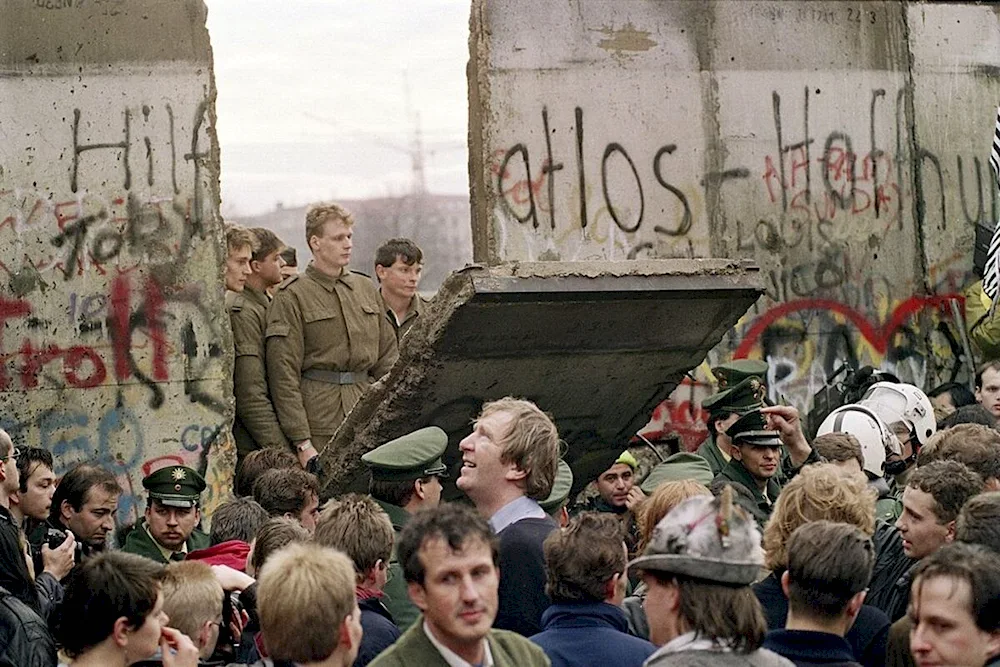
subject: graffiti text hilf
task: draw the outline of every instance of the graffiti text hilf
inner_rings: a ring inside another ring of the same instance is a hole
[[[33,271],[57,270],[66,281],[92,270],[98,275],[107,275],[111,266],[124,270],[142,264],[167,265],[184,260],[193,236],[204,236],[206,202],[205,163],[209,156],[204,139],[207,104],[204,100],[196,105],[189,137],[179,142],[172,105],[166,104],[159,116],[149,104],[123,109],[121,136],[82,127],[81,119],[87,116],[75,108],[68,153],[70,160],[68,194],[61,186],[48,190],[32,188],[0,188],[0,235],[10,239],[0,257],[0,270],[13,277],[27,267]],[[120,185],[108,191],[109,174],[120,173]],[[142,158],[141,170],[135,167]]]
[[[14,352],[9,343],[2,335],[7,324],[30,323],[32,316],[32,306],[26,299],[10,299],[0,295],[0,391],[35,389],[39,387],[39,375],[49,366],[58,362],[61,366],[61,376],[67,387],[78,389],[89,389],[109,383],[122,383],[132,378],[135,361],[133,353],[133,321],[132,294],[129,275],[119,275],[112,281],[108,302],[107,330],[110,334],[110,359],[95,346],[85,345],[63,345],[53,342],[34,342],[28,335],[23,338]],[[163,326],[163,297],[159,287],[153,279],[145,280],[141,317],[145,323],[144,330],[151,345],[151,365],[150,380],[160,382],[169,380],[167,360],[168,351]]]

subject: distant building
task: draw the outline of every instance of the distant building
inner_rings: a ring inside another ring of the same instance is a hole
[[[426,194],[361,200],[332,200],[348,209],[355,218],[354,245],[350,269],[374,276],[374,255],[378,246],[387,239],[395,237],[408,237],[420,246],[424,253],[424,274],[420,292],[435,292],[448,274],[472,261],[470,204],[467,196]],[[304,268],[311,257],[305,238],[304,223],[308,206],[289,208],[279,206],[275,211],[255,216],[241,216],[236,221],[248,227],[262,227],[272,230],[286,243],[297,249],[300,268]]]

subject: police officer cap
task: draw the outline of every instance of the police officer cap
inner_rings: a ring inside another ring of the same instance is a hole
[[[733,413],[741,415],[764,406],[765,391],[763,382],[756,375],[743,379],[739,384],[706,398],[702,402],[702,407],[712,415]]]
[[[713,481],[714,476],[708,463],[704,458],[696,454],[687,452],[679,452],[669,457],[663,462],[653,468],[642,483],[640,488],[646,495],[653,493],[658,486],[664,483],[673,481],[692,480],[707,486]]]
[[[629,563],[629,567],[641,570],[676,574],[710,582],[746,587],[756,581],[763,563],[760,534],[755,521],[733,501],[733,490],[726,486],[719,497],[699,496],[690,498],[679,504],[658,523],[643,554]]]
[[[558,509],[562,504],[566,502],[573,484],[573,474],[571,468],[564,460],[560,459],[558,463],[557,470],[553,486],[550,495],[539,504],[544,511],[548,513]]]
[[[712,368],[712,372],[718,383],[719,390],[723,390],[736,385],[750,377],[767,378],[768,364],[763,360],[736,359]]]
[[[767,429],[766,419],[759,409],[748,413],[743,416],[727,429],[726,433],[736,445],[745,444],[755,446],[776,447],[782,444],[777,431]]]
[[[447,469],[441,459],[448,443],[447,435],[440,427],[430,426],[418,430],[390,441],[364,454],[361,459],[370,469],[373,481],[399,482],[414,480],[430,476],[445,476]]]
[[[143,479],[142,484],[147,491],[150,499],[158,500],[161,504],[173,507],[188,508],[198,505],[200,496],[207,486],[203,477],[194,469],[180,465],[174,465],[160,468]]]

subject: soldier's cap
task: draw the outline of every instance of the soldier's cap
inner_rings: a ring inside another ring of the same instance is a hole
[[[763,382],[756,375],[746,378],[736,385],[702,400],[702,407],[712,415],[733,413],[742,415],[764,406],[765,391]]]
[[[194,469],[181,465],[173,465],[161,468],[145,477],[142,481],[143,487],[147,490],[149,499],[158,501],[163,505],[182,508],[189,508],[198,505],[201,493],[205,490],[207,485],[203,477]]]
[[[632,453],[627,449],[622,452],[614,462],[614,464],[624,464],[629,466],[634,472],[638,467],[638,462]]]
[[[573,474],[571,468],[564,460],[560,459],[558,463],[557,470],[552,490],[549,496],[539,503],[542,509],[548,513],[558,508],[566,502],[573,484]]]
[[[763,563],[760,534],[755,521],[740,507],[734,503],[732,489],[726,486],[719,497],[707,496],[695,496],[680,503],[658,523],[643,554],[629,563],[629,567],[645,571],[670,573],[708,582],[736,586],[747,586],[756,581]]]
[[[764,414],[758,409],[744,415],[727,429],[726,433],[736,445],[746,445],[768,447],[776,447],[782,445],[778,432],[774,430],[767,429],[767,423]]]
[[[390,441],[364,454],[361,459],[368,467],[374,481],[398,482],[409,481],[431,476],[445,477],[447,469],[441,458],[448,444],[447,434],[440,427],[428,426]]]
[[[693,480],[708,487],[714,478],[710,465],[704,458],[696,454],[688,452],[679,452],[669,457],[663,462],[653,467],[641,485],[641,490],[648,495],[654,492],[657,487],[665,482],[688,480]]]
[[[765,361],[748,359],[736,359],[711,368],[711,370],[718,383],[719,390],[723,390],[736,385],[750,377],[767,378],[768,365]]]

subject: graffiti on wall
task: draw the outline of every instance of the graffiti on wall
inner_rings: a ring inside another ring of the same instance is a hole
[[[954,318],[953,301],[961,312],[961,291],[971,280],[971,243],[976,221],[997,218],[997,190],[979,154],[936,153],[918,142],[906,120],[909,89],[906,85],[875,87],[859,99],[809,84],[761,94],[760,107],[767,110],[753,142],[739,142],[727,147],[725,169],[684,177],[692,151],[713,150],[700,142],[667,136],[635,145],[613,134],[623,127],[589,121],[587,109],[543,106],[536,111],[544,139],[530,131],[523,140],[495,148],[489,168],[495,197],[494,220],[501,253],[526,253],[530,259],[657,258],[709,256],[709,235],[717,252],[730,257],[752,257],[762,269],[766,294],[711,354],[707,364],[658,408],[646,430],[651,433],[671,427],[691,449],[706,437],[700,401],[713,390],[709,366],[733,358],[760,358],[769,361],[769,396],[808,411],[812,397],[841,365],[873,365],[927,390],[946,381],[967,381],[972,366],[962,346],[962,320]],[[569,132],[564,123],[554,132],[554,118],[573,118]]]
[[[0,421],[18,445],[43,447],[53,453],[59,474],[84,461],[116,471],[125,491],[119,510],[119,522],[132,523],[143,511],[142,477],[165,464],[182,463],[200,470],[210,484],[203,501],[209,511],[229,494],[232,446],[226,425],[230,401],[224,349],[228,328],[218,276],[220,254],[214,174],[209,163],[208,102],[202,98],[191,102],[139,102],[114,111],[90,105],[66,109],[58,132],[46,127],[46,137],[63,137],[53,155],[37,156],[38,146],[29,146],[33,160],[4,172],[0,187],[0,281],[8,288],[0,298]],[[50,159],[49,168],[37,170],[39,157]]]

